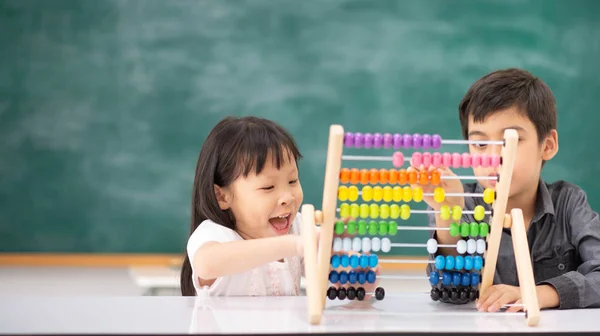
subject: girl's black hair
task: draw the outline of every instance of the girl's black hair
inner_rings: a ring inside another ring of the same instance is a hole
[[[281,126],[270,120],[249,116],[251,117],[227,117],[220,121],[212,130],[204,142],[198,158],[193,186],[190,231],[190,236],[202,222],[208,219],[233,230],[236,223],[235,218],[231,210],[221,210],[217,201],[214,189],[214,185],[221,187],[227,187],[240,176],[247,177],[253,170],[256,175],[263,170],[268,154],[272,155],[274,165],[279,169],[283,163],[293,158],[297,163],[302,157],[292,136]],[[183,296],[196,296],[193,284],[191,264],[187,252],[181,269],[180,280],[181,292]]]

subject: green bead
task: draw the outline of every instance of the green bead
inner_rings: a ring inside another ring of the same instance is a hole
[[[480,223],[479,233],[481,237],[486,238],[489,233],[489,226],[487,223],[483,222]]]
[[[379,224],[379,235],[383,236],[387,235],[388,231],[388,223],[385,221],[380,221]]]
[[[449,233],[452,237],[456,237],[459,235],[459,231],[460,232],[458,223],[454,222],[450,224]]]
[[[388,233],[390,236],[394,236],[397,234],[398,230],[398,224],[394,221],[389,221],[388,224]]]
[[[468,237],[470,232],[470,227],[468,223],[464,222],[463,222],[460,227],[460,235],[463,237]]]
[[[335,225],[335,233],[338,235],[342,235],[344,232],[345,225],[343,221],[337,221]]]
[[[372,235],[377,235],[378,230],[377,223],[375,220],[371,220],[369,223],[368,228],[369,234]]]
[[[367,224],[365,220],[359,220],[358,223],[358,234],[361,235],[365,235],[367,232]]]
[[[352,220],[349,220],[347,226],[347,230],[348,234],[355,234],[357,229],[357,225],[356,221]]]
[[[475,222],[472,222],[470,225],[470,236],[473,237],[477,237],[479,234],[479,224]]]

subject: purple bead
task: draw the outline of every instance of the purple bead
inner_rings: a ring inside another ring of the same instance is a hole
[[[412,148],[413,144],[413,137],[409,134],[404,134],[402,140],[404,148]]]
[[[441,137],[437,134],[434,134],[432,137],[432,145],[433,149],[438,149],[441,147],[442,141]]]
[[[364,147],[367,148],[371,148],[373,145],[373,135],[369,133],[365,133],[364,136]]]
[[[402,139],[402,135],[397,133],[396,132],[393,136],[393,145],[394,149],[399,149],[401,148],[403,144]]]
[[[345,146],[350,148],[354,146],[354,134],[350,132],[348,132],[345,134],[345,138],[344,140]]]
[[[362,133],[358,132],[357,131],[354,135],[354,147],[357,148],[362,148],[364,144],[364,137]]]
[[[432,144],[432,139],[431,135],[427,134],[424,134],[422,137],[422,145],[423,149],[427,149],[426,150],[430,148]]]
[[[375,133],[373,138],[373,142],[374,148],[381,148],[383,145],[383,138],[382,134],[378,133]]]
[[[383,136],[384,149],[385,148],[387,149],[392,147],[393,139],[391,134],[389,133],[385,133]]]
[[[418,149],[422,147],[422,137],[420,134],[416,133],[414,134],[413,135],[413,147],[416,149]]]

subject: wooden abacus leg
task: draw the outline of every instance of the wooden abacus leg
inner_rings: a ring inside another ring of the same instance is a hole
[[[306,288],[308,303],[308,316],[311,324],[320,324],[323,309],[321,297],[325,295],[319,290],[321,288],[317,274],[317,243],[315,231],[315,211],[312,205],[307,204],[302,206],[302,219],[303,221],[302,232],[304,248],[304,256]]]
[[[534,278],[525,226],[521,209],[512,209],[511,214],[512,220],[511,231],[518,276],[522,300],[524,309],[527,313],[527,322],[529,326],[534,326],[538,325],[540,317],[540,312],[535,282]]]

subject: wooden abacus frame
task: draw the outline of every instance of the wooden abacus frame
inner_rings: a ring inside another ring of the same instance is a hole
[[[301,210],[303,222],[302,232],[304,243],[304,255],[306,286],[306,290],[308,302],[308,319],[311,324],[320,324],[325,306],[326,293],[330,268],[331,249],[336,218],[337,189],[339,185],[339,173],[341,169],[344,135],[344,130],[342,125],[330,125],[322,206],[322,211],[316,211],[313,205],[307,204],[303,205]],[[484,256],[485,264],[482,270],[482,277],[479,290],[482,294],[492,285],[497,261],[502,231],[503,227],[511,229],[518,276],[524,311],[529,326],[534,326],[539,323],[540,313],[525,226],[521,209],[512,209],[509,215],[506,211],[508,197],[516,155],[518,135],[512,128],[504,131],[504,143],[501,153],[501,160],[499,170],[499,179],[496,185],[496,198],[493,203],[489,234],[487,238],[487,248]],[[315,223],[320,224],[320,239],[317,247]]]

